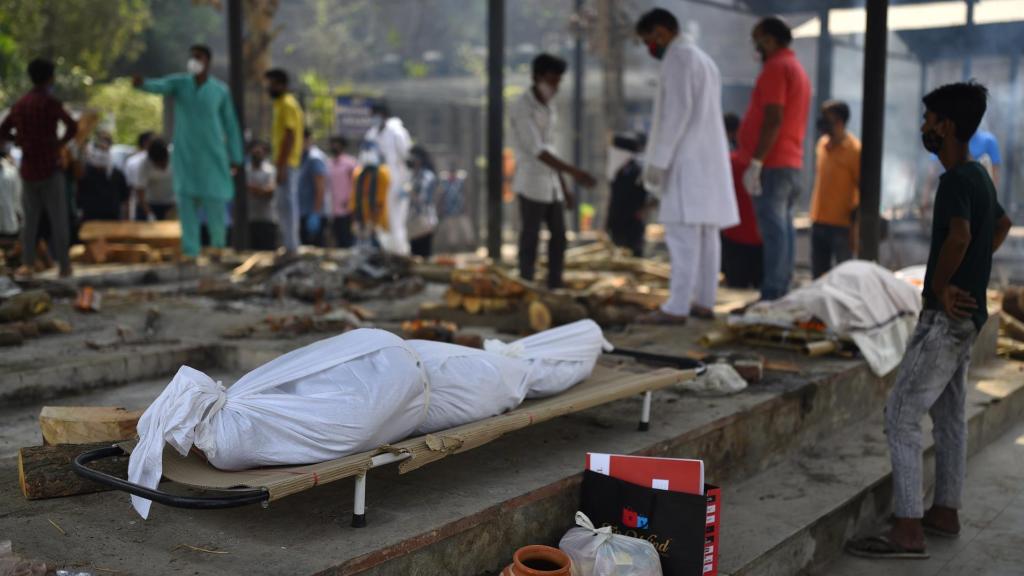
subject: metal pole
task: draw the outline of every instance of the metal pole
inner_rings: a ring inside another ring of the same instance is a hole
[[[240,132],[245,137],[245,86],[242,39],[243,35],[243,0],[229,0],[227,4],[227,16],[229,48],[229,74],[230,86]],[[232,242],[236,250],[245,250],[250,246],[248,220],[247,197],[244,170],[244,165],[234,176],[235,191],[234,200]]]
[[[859,212],[860,240],[859,256],[862,260],[877,260],[879,255],[880,225],[880,204],[884,130],[887,41],[887,22],[888,0],[867,0],[866,29],[863,74],[862,145],[861,168],[861,199]]]
[[[1016,208],[1016,200],[1013,193],[1013,184],[1016,165],[1015,158],[1017,135],[1018,111],[1021,99],[1021,85],[1019,76],[1020,62],[1020,53],[1013,53],[1010,58],[1010,97],[1007,118],[1008,129],[1005,150],[1003,155],[1005,159],[1000,176],[1000,185],[1002,189],[1003,197],[1002,203],[1005,209],[1012,213]]]
[[[819,20],[821,24],[821,30],[817,45],[816,100],[817,106],[815,112],[819,110],[824,102],[831,98],[833,47],[833,41],[829,31],[829,9],[822,9],[819,13]]]
[[[487,129],[487,189],[488,209],[487,242],[488,254],[495,263],[501,261],[502,233],[502,208],[503,160],[502,156],[503,142],[503,85],[504,63],[504,27],[505,5],[504,0],[488,0],[488,80]]]
[[[966,0],[967,16],[966,24],[964,32],[964,56],[962,74],[963,81],[968,81],[972,73],[972,55],[974,48],[974,44],[975,20],[974,16],[975,8],[975,0]]]
[[[577,31],[574,49],[574,58],[573,123],[573,164],[578,167],[582,166],[583,149],[584,95],[584,83],[585,79],[584,68],[584,50],[583,31],[580,27]],[[579,233],[581,224],[581,212],[580,208],[583,201],[581,187],[574,183],[574,193],[576,201],[576,205],[573,211],[573,219],[575,230]],[[577,16],[581,16],[584,5],[584,0],[576,0],[575,7]]]

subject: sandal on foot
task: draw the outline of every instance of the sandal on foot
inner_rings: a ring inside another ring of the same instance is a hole
[[[934,536],[942,538],[953,539],[959,537],[959,531],[953,532],[942,528],[934,524],[922,520],[922,525],[924,532],[928,535]]]
[[[886,536],[881,535],[848,541],[845,548],[848,553],[860,557],[880,559],[890,558],[895,559],[929,559],[929,554],[923,549],[915,550],[906,548],[891,540]]]
[[[634,321],[635,324],[661,325],[685,325],[688,317],[669,314],[661,310],[657,310],[638,316]]]
[[[691,308],[690,315],[695,318],[705,320],[712,320],[716,317],[712,309],[697,305],[692,305]]]

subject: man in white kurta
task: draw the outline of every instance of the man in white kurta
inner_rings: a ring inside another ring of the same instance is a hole
[[[670,296],[661,309],[639,320],[650,323],[684,323],[689,316],[711,317],[716,299],[721,256],[720,229],[736,225],[739,221],[729,160],[728,142],[722,122],[720,74],[714,62],[687,37],[680,35],[678,22],[672,14],[662,9],[654,9],[637,23],[637,32],[646,44],[651,55],[661,61],[659,88],[655,100],[651,137],[647,144],[644,173],[644,184],[660,201],[659,220],[664,226],[671,262]]]
[[[400,119],[391,115],[387,106],[382,103],[373,106],[374,123],[367,132],[363,140],[375,143],[390,171],[391,179],[387,197],[388,207],[388,234],[382,239],[386,250],[399,254],[408,255],[411,249],[406,222],[408,216],[410,199],[406,187],[409,177],[409,172],[406,164],[412,144],[410,135]]]

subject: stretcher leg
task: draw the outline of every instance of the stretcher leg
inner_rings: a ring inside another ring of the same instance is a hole
[[[653,392],[651,391],[646,391],[643,396],[642,410],[638,430],[641,431],[648,431],[649,427],[651,407]]]
[[[355,477],[354,504],[352,523],[352,527],[357,528],[361,528],[366,526],[365,504],[366,494],[366,479],[367,473],[363,472]]]

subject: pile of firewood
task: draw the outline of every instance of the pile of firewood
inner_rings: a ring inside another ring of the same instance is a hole
[[[519,334],[536,332],[587,317],[587,309],[570,295],[554,293],[512,277],[497,267],[484,267],[470,270],[452,270],[450,277],[450,286],[444,297],[444,303],[425,303],[420,309],[420,318],[453,322],[457,325],[487,326],[500,331]]]
[[[998,341],[998,353],[1001,357],[1024,361],[1024,287],[1010,287],[1002,292],[1002,310],[1000,314],[1000,333]]]
[[[62,319],[53,317],[37,318],[50,311],[52,306],[51,296],[45,290],[32,290],[18,293],[0,301],[0,346],[15,346],[23,344],[24,340],[50,334],[64,334],[72,331],[71,324]]]
[[[84,246],[75,246],[71,252],[72,259],[77,262],[88,263],[153,263],[179,260],[181,254],[180,249],[181,229],[178,221],[139,222],[117,221],[86,221],[79,230],[79,238]]]

